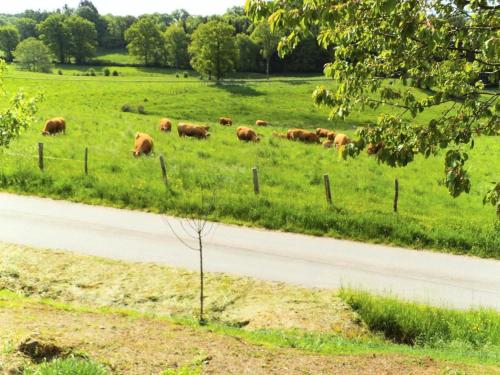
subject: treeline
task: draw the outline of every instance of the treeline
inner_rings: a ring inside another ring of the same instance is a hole
[[[190,50],[196,31],[203,25],[218,23],[231,26],[226,29],[237,51],[232,63],[232,70],[244,72],[321,72],[325,63],[331,58],[329,52],[322,49],[316,44],[316,36],[313,31],[310,37],[302,41],[292,54],[283,59],[279,58],[276,51],[280,36],[272,33],[266,24],[256,24],[246,16],[242,7],[229,8],[224,15],[204,16],[194,16],[183,10],[177,10],[169,14],[150,14],[137,17],[129,16],[101,15],[90,0],[82,0],[76,8],[64,7],[53,12],[29,10],[17,15],[0,15],[0,47],[6,60],[10,61],[14,60],[14,52],[18,44],[26,39],[33,38],[42,41],[49,51],[54,62],[84,64],[92,62],[98,48],[102,50],[117,50],[127,48],[130,54],[135,56],[142,65],[186,69],[195,67],[196,51]],[[34,44],[34,40],[30,40],[30,45]]]

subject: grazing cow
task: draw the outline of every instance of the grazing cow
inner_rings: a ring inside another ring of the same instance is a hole
[[[268,124],[268,122],[263,120],[257,120],[256,122],[256,126],[267,126]]]
[[[53,135],[61,132],[65,134],[66,127],[66,123],[64,119],[65,118],[59,117],[58,118],[54,118],[47,121],[42,132],[42,135]]]
[[[207,126],[204,126],[188,124],[180,123],[178,126],[178,133],[180,137],[186,136],[189,137],[194,137],[200,139],[205,139],[210,135],[208,132]]]
[[[326,138],[330,132],[328,129],[321,128],[317,128],[316,131],[316,135],[321,138]]]
[[[136,133],[135,138],[135,145],[133,153],[135,157],[139,157],[142,154],[146,154],[146,155],[152,152],[154,146],[153,144],[153,140],[151,136],[145,133]]]
[[[384,143],[383,142],[379,142],[375,144],[372,143],[368,144],[367,151],[368,155],[374,155],[378,153],[379,151],[383,149],[384,145]]]
[[[166,118],[162,118],[160,121],[160,131],[167,132],[171,132],[172,126],[172,124],[170,120]]]
[[[336,133],[332,131],[329,131],[327,134],[327,139],[331,141],[334,141],[336,136]]]
[[[287,133],[287,138],[290,140],[299,140],[306,143],[321,143],[321,142],[318,136],[314,133],[306,130],[300,129],[289,129]]]
[[[325,140],[322,144],[324,148],[332,148],[334,143],[334,141],[329,140]]]
[[[219,124],[227,126],[232,126],[233,124],[233,120],[231,118],[225,117],[220,117],[219,120]]]
[[[284,139],[288,139],[287,133],[283,133],[273,132],[273,137]]]
[[[244,141],[249,141],[258,142],[260,141],[260,137],[258,137],[256,132],[252,129],[248,127],[247,127],[242,126],[237,128],[237,136],[239,140]]]
[[[350,140],[348,136],[344,134],[337,134],[334,142],[336,147],[339,147],[344,146],[350,143]]]

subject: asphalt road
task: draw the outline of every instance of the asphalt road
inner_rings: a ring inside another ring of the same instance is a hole
[[[207,270],[255,277],[260,279],[285,282],[308,287],[333,288],[349,286],[398,296],[440,306],[464,308],[482,306],[493,307],[500,311],[500,262],[496,261],[424,251],[417,251],[393,247],[255,229],[219,224],[215,224],[211,233],[205,240],[205,265]],[[180,219],[153,214],[0,193],[0,242],[54,249],[63,249],[81,253],[128,261],[161,263],[196,270],[198,266],[198,253],[188,249],[174,236],[166,221],[189,243],[196,245],[182,230]]]

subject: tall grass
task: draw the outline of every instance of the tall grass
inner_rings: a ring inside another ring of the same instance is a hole
[[[71,77],[81,68],[72,66],[62,76],[10,71],[6,84],[9,92],[21,88],[30,94],[41,90],[47,94],[34,126],[0,156],[0,189],[16,192],[181,215],[197,215],[199,209],[201,189],[217,192],[217,208],[211,219],[227,222],[298,232],[396,244],[418,248],[429,248],[500,259],[500,238],[494,210],[483,206],[481,198],[491,180],[500,179],[500,156],[497,152],[500,138],[479,137],[467,163],[474,183],[471,194],[452,199],[443,185],[443,157],[419,159],[406,168],[398,170],[379,165],[365,154],[355,160],[341,161],[335,152],[315,145],[305,145],[273,138],[272,133],[292,127],[326,127],[352,135],[356,125],[375,120],[380,111],[367,110],[356,113],[347,121],[328,122],[328,111],[313,107],[310,94],[318,82],[294,81],[277,81],[217,86],[207,85],[196,78],[176,79],[173,71],[118,66],[120,77],[102,77],[102,68],[95,68],[98,77]],[[176,133],[162,134],[157,129],[159,117],[211,125],[212,137],[205,141],[179,138]],[[260,144],[242,144],[235,137],[235,126],[254,124],[256,119],[269,120],[272,126],[257,130],[263,136]],[[136,131],[151,133],[155,142],[155,155],[134,159],[130,151]],[[67,119],[68,129],[66,136],[42,137],[40,132],[44,119],[63,115]],[[46,171],[38,172],[36,158],[37,142],[44,142],[46,157],[71,160],[46,159]],[[330,174],[334,204],[330,206],[325,202],[322,180],[324,173]],[[254,165],[260,169],[261,194],[258,198],[253,195],[251,169]],[[394,177],[400,180],[399,215],[392,214]],[[169,187],[165,190],[158,160],[158,154],[164,154],[167,161]],[[121,112],[122,106],[128,103],[144,106],[145,115]],[[89,177],[83,174],[83,154],[86,145],[90,150]],[[232,127],[222,127],[216,123],[219,116],[231,116],[236,124]],[[433,113],[424,113],[424,121]],[[156,81],[160,78],[175,82]]]
[[[472,310],[466,311],[454,310],[432,307],[415,303],[405,302],[389,297],[378,297],[365,292],[345,289],[340,292],[341,297],[356,311],[371,330],[383,334],[386,338],[398,343],[436,348],[449,346],[462,347],[469,349],[496,348],[500,356],[500,314],[492,310]]]

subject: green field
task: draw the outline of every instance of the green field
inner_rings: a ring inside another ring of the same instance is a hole
[[[0,156],[0,188],[8,191],[189,216],[200,212],[201,191],[216,194],[216,208],[211,217],[215,220],[291,231],[471,254],[500,259],[500,238],[494,210],[491,206],[482,207],[482,197],[492,181],[500,181],[500,138],[478,137],[467,164],[473,183],[471,194],[452,199],[443,185],[443,155],[428,159],[419,158],[407,168],[391,169],[364,155],[355,160],[341,161],[335,151],[273,138],[271,133],[293,127],[313,128],[326,127],[353,135],[356,126],[376,119],[378,114],[391,108],[356,112],[346,121],[327,121],[328,111],[314,107],[310,94],[318,83],[333,84],[318,77],[309,80],[293,77],[215,86],[195,77],[177,78],[174,71],[127,67],[111,68],[120,72],[120,77],[104,77],[100,66],[97,77],[75,77],[89,67],[61,67],[63,76],[19,72],[10,68],[5,83],[9,94],[21,88],[28,93],[45,92],[36,123]],[[179,138],[176,133],[160,134],[156,127],[160,117],[211,125],[211,139],[204,141]],[[269,120],[272,126],[258,130],[263,136],[260,144],[242,144],[235,137],[235,126],[254,124],[256,119]],[[151,133],[155,141],[155,156],[133,159],[131,152],[134,134],[138,131]],[[40,133],[45,119],[61,115],[67,119],[68,129],[66,136],[42,137]],[[334,204],[330,206],[325,202],[323,180],[325,172],[331,177]],[[393,185],[396,176],[400,182],[399,215],[392,214]],[[251,169],[255,166],[260,170],[261,195],[257,197],[253,194]],[[164,187],[158,158],[160,154],[166,155],[170,187]],[[36,158],[38,141],[45,144],[45,172],[39,172]],[[144,106],[146,115],[120,112],[123,104]],[[218,116],[231,116],[237,125],[227,129],[216,124]],[[90,157],[89,176],[84,176],[82,163],[85,147],[89,148]],[[427,111],[421,119],[427,119],[433,114]]]

